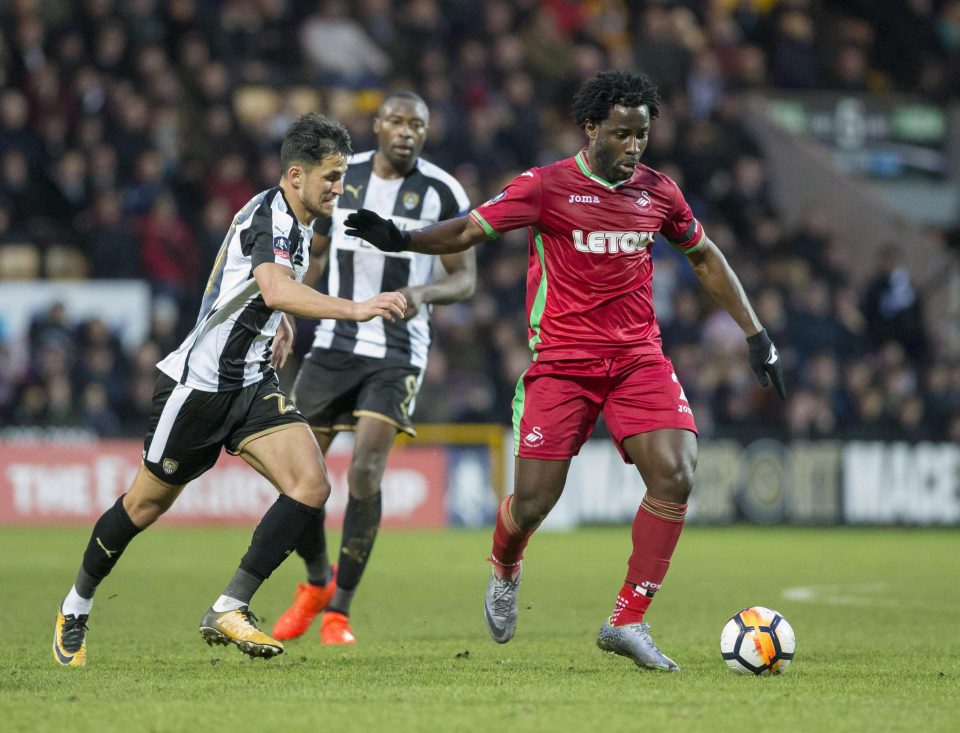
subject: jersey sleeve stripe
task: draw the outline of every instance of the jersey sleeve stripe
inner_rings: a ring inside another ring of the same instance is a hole
[[[469,215],[472,218],[482,227],[486,234],[488,239],[493,239],[499,237],[499,233],[491,227],[475,208]]]
[[[667,241],[677,250],[684,254],[690,254],[694,252],[702,246],[706,238],[705,233],[698,221],[695,218],[684,234],[682,238],[676,240],[667,238]]]

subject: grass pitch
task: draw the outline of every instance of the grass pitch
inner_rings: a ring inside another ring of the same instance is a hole
[[[250,530],[173,530],[159,526],[136,539],[115,572],[100,589],[88,636],[88,667],[78,670],[58,668],[50,655],[55,608],[74,578],[89,529],[7,528],[0,529],[0,594],[5,621],[0,642],[0,729],[7,731],[503,731],[741,731],[767,728],[802,731],[956,731],[960,723],[960,532],[941,530],[687,528],[665,585],[648,614],[656,641],[684,670],[674,675],[641,671],[624,659],[599,653],[593,641],[622,581],[629,544],[628,527],[537,534],[528,550],[517,636],[507,646],[490,642],[481,617],[490,531],[382,532],[352,613],[359,644],[352,648],[321,647],[316,626],[275,660],[250,660],[233,648],[207,647],[197,633],[198,619],[222,589],[249,541]],[[767,605],[782,612],[797,631],[797,659],[784,676],[745,678],[728,672],[717,651],[720,629],[730,614],[748,605]],[[302,566],[294,556],[260,590],[252,607],[268,628],[288,603]]]

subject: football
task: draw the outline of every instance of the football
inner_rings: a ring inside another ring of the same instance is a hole
[[[793,661],[795,646],[795,635],[791,626],[783,616],[776,611],[762,606],[755,606],[741,610],[730,618],[723,627],[720,642],[721,655],[728,667],[736,673],[751,675],[774,675],[783,673]]]

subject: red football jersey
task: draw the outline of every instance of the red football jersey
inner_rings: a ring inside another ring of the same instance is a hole
[[[513,229],[529,226],[529,255],[526,302],[529,324],[529,343],[536,361],[661,353],[660,331],[653,309],[652,292],[653,263],[650,251],[657,231],[682,253],[691,253],[704,243],[704,233],[676,184],[666,175],[640,164],[630,179],[613,185],[591,172],[583,149],[575,156],[545,167],[529,169],[511,181],[502,192],[470,213],[491,238]]]

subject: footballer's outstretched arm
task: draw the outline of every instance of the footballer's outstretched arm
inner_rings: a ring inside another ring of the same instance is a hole
[[[786,390],[779,353],[757,317],[737,276],[718,247],[704,234],[703,244],[688,255],[695,273],[708,292],[734,319],[746,335],[749,349],[749,362],[761,385],[766,387],[771,381],[780,399],[786,399]]]
[[[716,302],[728,312],[748,337],[758,333],[762,327],[737,276],[718,247],[704,234],[704,243],[688,256],[697,277]]]
[[[441,255],[462,252],[487,239],[487,235],[479,224],[468,215],[439,222],[422,229],[407,231],[400,230],[392,220],[383,218],[370,210],[362,209],[350,214],[346,220],[346,234],[364,239],[383,251],[389,252],[412,251],[427,254]]]
[[[468,215],[454,219],[443,221],[422,229],[410,231],[410,244],[408,248],[412,251],[430,254],[448,254],[466,251],[472,246],[488,240],[487,235],[479,224]]]
[[[298,317],[314,319],[330,318],[341,320],[367,321],[379,315],[391,321],[403,317],[406,306],[406,298],[399,292],[382,293],[366,301],[358,302],[322,294],[296,280],[291,269],[284,265],[268,262],[257,265],[253,273],[267,306]]]
[[[423,285],[401,288],[400,292],[407,298],[407,307],[404,318],[409,319],[415,316],[424,304],[450,304],[464,300],[472,296],[476,287],[476,254],[471,248],[463,252],[441,255],[439,259],[446,272],[444,276],[432,282]]]

